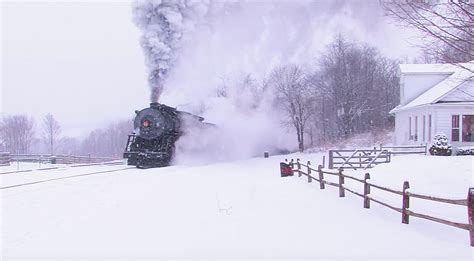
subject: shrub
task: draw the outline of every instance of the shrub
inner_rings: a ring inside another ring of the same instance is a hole
[[[449,143],[447,136],[444,134],[436,134],[434,138],[431,146],[429,149],[429,151],[431,155],[442,156],[450,156],[452,153],[452,148],[450,144]]]
[[[456,148],[455,151],[455,155],[474,155],[474,148]]]

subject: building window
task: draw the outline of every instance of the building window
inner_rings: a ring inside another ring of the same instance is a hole
[[[452,131],[451,140],[454,141],[459,141],[459,137],[460,133],[459,126],[460,126],[459,121],[460,118],[459,115],[452,115]]]
[[[431,113],[428,117],[428,141],[431,141],[432,124],[432,117]]]
[[[463,115],[462,118],[462,141],[465,142],[474,142],[474,136],[473,138],[474,128],[474,115]]]
[[[422,141],[424,142],[426,139],[426,117],[427,116],[423,115],[422,130]]]
[[[409,136],[408,140],[412,140],[413,136],[412,138],[412,126],[411,117],[408,118],[409,122]]]
[[[414,124],[415,122],[414,131],[414,141],[418,141],[418,136],[417,138],[418,130],[418,118],[419,117],[415,116],[415,120]]]

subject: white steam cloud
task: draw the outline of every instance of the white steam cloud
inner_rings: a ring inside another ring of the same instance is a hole
[[[205,117],[207,121],[216,124],[216,128],[209,132],[191,131],[177,142],[176,162],[183,163],[204,158],[208,161],[219,160],[239,159],[263,154],[264,151],[276,152],[284,150],[294,150],[297,146],[296,137],[291,126],[285,127],[281,124],[285,117],[276,107],[274,101],[274,92],[271,86],[264,87],[264,81],[276,66],[288,64],[297,64],[314,70],[317,59],[326,45],[330,43],[337,34],[343,34],[354,39],[367,42],[380,48],[382,52],[395,57],[404,51],[397,48],[404,45],[404,38],[395,26],[387,24],[377,1],[369,0],[346,1],[334,0],[332,1],[212,1],[206,7],[206,16],[198,12],[197,18],[186,16],[192,22],[194,33],[188,34],[189,38],[179,44],[179,59],[175,59],[178,53],[173,53],[173,71],[167,70],[167,80],[160,101],[169,105]],[[158,35],[156,30],[144,28],[144,38],[155,39]],[[149,64],[151,70],[159,70],[160,60],[155,61],[155,56],[149,56],[154,62]],[[156,9],[156,4],[145,8],[144,14]]]
[[[168,74],[176,62],[186,37],[193,31],[197,22],[206,14],[208,7],[208,1],[204,0],[136,0],[133,5],[133,19],[135,23],[142,31],[141,44],[145,56],[145,60],[148,70],[148,80],[151,91],[151,102],[157,102],[161,94]]]

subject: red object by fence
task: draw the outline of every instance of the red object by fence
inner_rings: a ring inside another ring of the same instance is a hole
[[[283,162],[282,163],[281,161],[280,166],[281,177],[293,176],[293,170],[291,165]]]

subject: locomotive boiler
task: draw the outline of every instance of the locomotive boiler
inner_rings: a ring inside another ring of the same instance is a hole
[[[150,106],[139,111],[135,111],[136,115],[134,121],[134,132],[128,136],[128,140],[124,154],[124,158],[126,158],[129,165],[134,165],[139,168],[165,167],[170,165],[175,151],[175,142],[188,130],[194,128],[200,128],[213,125],[208,123],[204,123],[204,118],[185,112],[181,111],[163,104],[155,103],[151,103]]]

